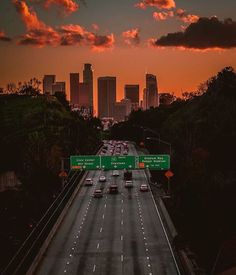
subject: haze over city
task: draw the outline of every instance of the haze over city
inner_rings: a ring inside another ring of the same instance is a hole
[[[145,84],[145,72],[152,73],[158,77],[159,92],[173,92],[179,97],[183,91],[195,91],[201,83],[226,66],[236,67],[235,50],[235,33],[236,29],[235,16],[236,3],[232,0],[222,1],[218,0],[202,1],[171,0],[161,1],[135,1],[130,0],[122,1],[71,1],[25,1],[15,0],[13,1],[1,1],[0,20],[0,56],[1,60],[0,77],[0,87],[4,87],[7,83],[27,80],[32,77],[36,77],[41,80],[44,74],[56,74],[58,81],[67,81],[67,94],[69,98],[69,72],[81,72],[84,63],[92,63],[94,70],[94,81],[98,77],[108,75],[117,77],[117,101],[124,97],[124,84],[140,84],[140,96]],[[97,93],[97,81],[94,82],[95,98]]]

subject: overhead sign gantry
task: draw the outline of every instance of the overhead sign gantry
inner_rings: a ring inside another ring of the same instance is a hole
[[[151,155],[129,156],[131,155],[125,156],[94,156],[86,155],[84,156],[70,156],[70,163],[71,169],[78,170],[99,170],[103,169],[108,170],[119,170],[128,169],[132,170],[137,169],[145,169],[147,168],[151,170],[168,170],[170,167],[170,155]]]

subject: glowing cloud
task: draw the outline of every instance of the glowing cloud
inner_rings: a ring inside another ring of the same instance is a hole
[[[167,19],[175,17],[185,23],[193,23],[199,20],[199,16],[191,14],[188,14],[185,10],[181,9],[175,9],[174,11],[170,11],[156,12],[153,13],[153,18],[158,21],[160,21],[167,20]]]
[[[14,4],[18,13],[20,14],[21,18],[25,25],[28,30],[31,29],[37,29],[45,27],[45,24],[39,20],[35,12],[27,6],[26,2],[21,0],[13,0],[13,4]]]
[[[37,14],[31,9],[29,9],[25,1],[15,0],[13,2],[25,25],[28,31],[26,34],[22,35],[20,41],[17,42],[22,45],[31,45],[41,47],[48,45],[52,46],[56,46],[63,45],[61,46],[78,45],[89,45],[93,50],[97,50],[102,51],[109,48],[112,48],[114,44],[114,34],[106,35],[98,35],[88,31],[83,27],[79,25],[73,25],[73,24],[61,26],[55,29],[49,26],[48,26],[38,19]]]
[[[45,0],[44,6],[47,8],[48,8],[52,5],[55,5],[63,7],[64,11],[65,14],[69,14],[74,12],[78,10],[79,6],[74,0]]]
[[[152,46],[159,47],[180,47],[192,49],[198,49],[202,50],[207,49],[228,49],[236,47],[236,22],[229,18],[223,21],[219,21],[217,17],[210,18],[201,18],[196,22],[190,24],[183,32],[170,33],[158,39],[154,40],[148,40],[151,41]]]
[[[6,36],[6,35],[4,31],[0,31],[0,41],[9,42],[12,40],[10,37]]]
[[[199,20],[199,16],[191,14],[188,14],[185,10],[181,9],[177,9],[175,12],[176,17],[177,17],[182,21],[186,23],[193,23],[198,21]]]
[[[148,7],[155,7],[161,9],[170,9],[175,7],[175,1],[173,0],[144,0],[140,2],[135,5],[135,7],[142,9],[146,9]]]
[[[154,12],[153,14],[153,18],[158,21],[168,20],[167,19],[174,16],[174,12],[172,11],[168,11],[166,12]]]
[[[125,39],[125,43],[128,45],[138,45],[140,42],[140,30],[137,28],[129,30],[128,30],[122,33],[122,35]]]

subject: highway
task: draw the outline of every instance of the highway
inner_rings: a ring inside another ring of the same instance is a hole
[[[177,267],[157,213],[151,192],[140,192],[139,188],[142,183],[148,183],[144,171],[136,170],[133,173],[133,188],[124,188],[123,171],[119,171],[119,176],[112,176],[112,171],[89,171],[85,178],[92,178],[94,183],[93,186],[82,186],[72,204],[65,218],[59,228],[43,257],[35,273],[43,275],[50,274],[76,274],[80,275],[101,274],[114,275],[119,274],[136,275],[143,274],[147,275],[180,274]],[[111,183],[118,183],[119,194],[108,194],[108,187]],[[93,198],[94,190],[100,188],[103,190],[103,198]],[[129,155],[137,155],[135,147],[129,143]],[[109,144],[108,149],[106,154],[116,154],[116,146],[112,153]],[[99,182],[100,175],[106,176],[106,182]],[[122,145],[121,148],[121,155],[123,150]]]

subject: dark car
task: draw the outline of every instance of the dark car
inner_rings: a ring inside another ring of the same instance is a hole
[[[109,187],[109,193],[112,194],[117,194],[118,192],[118,188],[117,184],[111,184]]]
[[[94,192],[93,197],[95,198],[99,198],[103,197],[103,195],[102,190],[98,189],[97,188]]]
[[[140,191],[142,192],[146,192],[150,189],[148,189],[148,185],[146,184],[142,184],[140,187]]]

